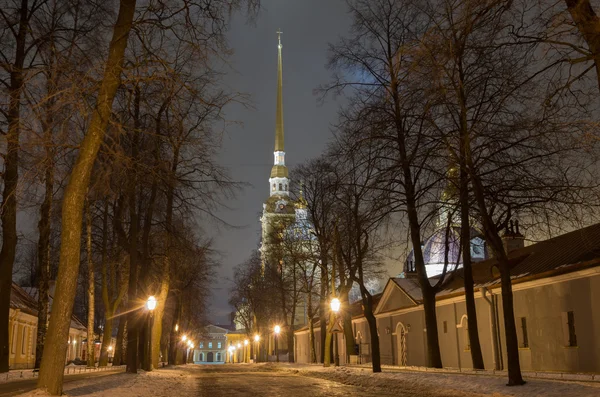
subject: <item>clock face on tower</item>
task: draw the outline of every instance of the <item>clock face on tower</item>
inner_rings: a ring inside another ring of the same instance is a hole
[[[286,210],[287,202],[283,200],[280,200],[275,203],[275,208],[276,212],[283,212]]]

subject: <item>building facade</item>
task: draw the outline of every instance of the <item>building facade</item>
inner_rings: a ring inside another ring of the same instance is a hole
[[[37,302],[26,289],[20,287],[13,282],[11,292],[11,298],[9,314],[9,344],[10,348],[9,363],[10,369],[24,369],[33,368],[35,363],[35,354],[37,335],[37,323],[38,319]],[[73,316],[71,322],[69,334],[66,363],[82,356],[83,342],[87,335],[87,330],[80,320]]]
[[[512,264],[513,292],[515,319],[518,334],[521,369],[525,371],[600,372],[600,223],[539,243],[523,247],[521,234],[508,233],[505,243]],[[427,366],[427,347],[425,321],[420,290],[417,279],[408,272],[404,278],[391,278],[378,299],[375,315],[377,320],[382,364],[402,366]],[[507,360],[500,283],[494,258],[473,264],[478,329],[485,369],[505,369]],[[437,296],[436,310],[438,333],[443,365],[450,368],[472,368],[465,299],[461,276],[462,268],[455,275]],[[352,319],[355,353],[347,356],[344,348],[340,350],[340,362],[370,362],[370,333],[365,318],[358,312]],[[310,362],[310,352],[307,329],[302,329],[295,333],[297,362]],[[339,346],[344,346],[344,334],[338,334]],[[315,340],[319,341],[319,327],[315,327]]]
[[[193,354],[193,362],[197,364],[222,364],[226,362],[227,354],[227,334],[230,330],[214,325],[208,325],[205,329],[195,347]]]

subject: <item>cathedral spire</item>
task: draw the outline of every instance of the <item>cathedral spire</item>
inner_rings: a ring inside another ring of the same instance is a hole
[[[282,58],[281,29],[276,32],[278,35],[278,69],[277,92],[276,117],[275,139],[274,158],[274,164],[272,168],[269,181],[270,189],[270,195],[289,195],[289,188],[288,171],[285,165],[284,137],[283,116],[282,74]]]
[[[284,136],[283,113],[282,83],[282,56],[281,31],[280,29],[276,32],[278,35],[278,67],[277,94],[276,117],[275,144],[275,151],[284,151]]]

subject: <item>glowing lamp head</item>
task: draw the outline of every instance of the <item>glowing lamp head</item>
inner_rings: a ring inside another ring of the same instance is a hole
[[[75,344],[78,342],[75,340],[73,340],[72,343]]]
[[[191,349],[195,348],[194,347],[194,343],[191,343],[190,346]]]
[[[275,325],[274,330],[275,334],[279,334],[281,330],[281,327],[279,325]]]
[[[254,337],[254,341],[257,342],[259,342],[260,338],[260,337],[257,333]]]
[[[178,332],[179,330],[179,326],[177,323],[175,326],[175,332]]]
[[[151,311],[152,311],[156,308],[157,304],[157,301],[155,297],[154,296],[150,296],[147,301],[146,304],[147,309]]]
[[[339,312],[341,304],[340,300],[337,298],[333,298],[331,301],[330,306],[331,304],[331,310],[336,313]]]
[[[241,344],[239,342],[237,345],[237,348],[241,348]]]
[[[184,343],[187,339],[187,336],[185,335],[182,336],[182,340]]]
[[[107,350],[110,351],[112,351],[113,347],[112,346],[108,346]]]
[[[249,341],[247,339],[245,340],[244,341],[244,345],[248,345]]]

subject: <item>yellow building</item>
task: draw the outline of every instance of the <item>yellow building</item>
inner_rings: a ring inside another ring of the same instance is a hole
[[[22,369],[33,368],[35,363],[35,353],[37,334],[37,301],[26,290],[13,283],[11,293],[11,298],[9,314],[9,344],[10,348],[9,365],[10,369]],[[74,316],[72,316],[69,337],[66,362],[82,357],[83,340],[86,338],[87,330],[83,323]]]
[[[10,349],[9,362],[10,369],[16,369],[33,368],[35,361],[35,346],[37,327],[37,303],[27,292],[13,283],[11,293],[11,299],[9,313],[9,347]]]

